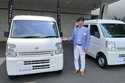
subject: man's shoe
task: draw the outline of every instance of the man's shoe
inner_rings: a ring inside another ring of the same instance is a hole
[[[85,71],[80,71],[80,76],[85,76]]]
[[[76,70],[75,69],[74,74],[78,74],[79,72],[79,70]]]

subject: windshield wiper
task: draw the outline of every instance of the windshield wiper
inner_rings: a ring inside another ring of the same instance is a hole
[[[58,38],[58,36],[44,36],[46,37],[41,37],[44,38]]]
[[[23,38],[42,38],[39,36],[23,36],[25,37],[20,37]]]
[[[125,35],[115,35],[112,37],[125,37]]]
[[[58,36],[42,36],[44,37],[40,36],[24,36],[20,37],[13,37],[16,38],[58,38]]]

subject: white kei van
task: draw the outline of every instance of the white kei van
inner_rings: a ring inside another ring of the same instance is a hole
[[[103,68],[104,68],[108,65],[116,65],[125,64],[125,23],[121,21],[113,20],[89,20],[85,22],[85,26],[88,26],[90,29],[91,38],[89,50],[88,51],[88,55],[89,55],[96,59],[99,66]]]
[[[7,73],[9,77],[13,77],[18,75],[22,75],[38,73],[56,71],[61,72],[63,69],[63,51],[62,42],[57,25],[56,21],[55,19],[51,17],[38,16],[22,15],[18,15],[20,16],[16,16],[13,18],[10,30],[9,37],[7,41],[6,56],[6,61]]]

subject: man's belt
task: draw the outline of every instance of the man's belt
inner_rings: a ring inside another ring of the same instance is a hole
[[[82,44],[81,44],[77,44],[75,45],[82,46]]]

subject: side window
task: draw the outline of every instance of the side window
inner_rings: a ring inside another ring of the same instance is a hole
[[[91,35],[96,37],[99,38],[100,38],[100,35],[97,25],[91,25],[90,27],[90,31]]]
[[[88,25],[85,25],[83,26],[88,28]]]

